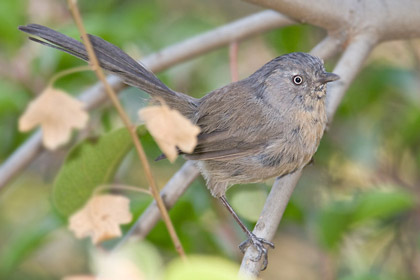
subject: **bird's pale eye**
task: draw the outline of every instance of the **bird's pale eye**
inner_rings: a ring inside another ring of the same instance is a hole
[[[303,83],[303,78],[299,75],[295,75],[293,78],[293,82],[295,85],[299,85]]]

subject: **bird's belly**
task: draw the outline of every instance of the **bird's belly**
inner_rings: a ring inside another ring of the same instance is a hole
[[[227,160],[205,160],[200,163],[200,169],[205,177],[210,181],[219,183],[222,182],[227,185],[246,183],[260,182],[268,179],[289,174],[302,168],[309,163],[312,157],[316,151],[323,133],[325,121],[318,124],[301,124],[300,128],[285,132],[285,131],[276,139],[270,140],[258,151],[250,155]],[[283,136],[288,134],[288,138]]]
[[[272,177],[282,176],[293,172],[302,168],[310,162],[318,147],[324,130],[324,126],[317,127],[312,127],[312,129],[300,129],[300,131],[306,131],[306,133],[300,133],[293,136],[293,133],[290,133],[291,137],[287,138],[283,137],[274,141],[268,145],[266,147],[257,157],[260,169],[264,171],[261,173],[265,179]]]
[[[202,165],[212,179],[216,181],[228,182],[229,185],[235,184],[260,182],[271,178],[285,175],[293,172],[301,168],[307,164],[312,157],[312,154],[305,154],[305,155],[289,153],[284,154],[263,153],[228,161],[215,161],[211,160],[202,162]]]

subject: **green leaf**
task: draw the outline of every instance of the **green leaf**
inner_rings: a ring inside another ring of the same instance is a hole
[[[302,224],[303,223],[305,219],[305,215],[302,208],[302,205],[299,204],[293,196],[287,205],[287,206],[283,215],[282,222],[282,223],[288,221],[292,221],[296,223]]]
[[[19,87],[19,86],[8,81],[4,80],[0,78],[0,115],[3,115],[13,113],[19,113],[23,110],[26,105],[28,101],[28,95],[23,88]]]
[[[372,190],[360,193],[354,196],[352,200],[338,201],[334,201],[324,207],[318,216],[317,226],[320,243],[330,249],[335,249],[340,243],[343,235],[358,227],[363,226],[365,221],[388,219],[393,217],[415,206],[415,202],[414,197],[407,192],[400,189],[396,189],[391,191],[376,190]]]
[[[25,18],[25,14],[27,14],[27,6],[25,0],[17,0],[15,1],[0,1],[0,43],[2,51],[2,56],[3,54],[5,58],[9,54],[17,53],[18,50],[21,45],[24,38],[21,33],[17,31],[17,26],[27,21]]]
[[[353,275],[347,275],[340,278],[338,279],[343,280],[386,280],[397,279],[391,275],[386,275],[385,273],[365,272],[359,272],[361,273],[356,273]]]
[[[132,146],[132,142],[127,129],[123,128],[107,134],[95,140],[90,139],[86,140],[79,144],[71,150],[65,162],[61,168],[54,182],[53,195],[53,201],[58,211],[65,216],[69,216],[84,205],[91,195],[95,188],[102,184],[109,182],[113,177],[122,160]]]
[[[372,219],[385,219],[399,214],[404,211],[408,210],[414,206],[415,204],[414,196],[407,192],[402,190],[383,191],[379,190],[375,190],[371,191],[368,191],[357,197],[355,203],[354,212],[352,216],[353,223],[366,221]]]
[[[348,232],[351,222],[351,215],[352,211],[350,203],[347,201],[337,201],[339,202],[334,202],[328,205],[322,209],[318,217],[317,225],[318,229],[318,236],[322,245],[329,249],[333,249],[337,247],[344,233]]]
[[[288,53],[298,51],[308,51],[307,46],[312,44],[310,39],[314,37],[309,34],[313,34],[317,31],[309,25],[294,25],[272,31],[267,33],[266,37],[272,46],[280,53]]]

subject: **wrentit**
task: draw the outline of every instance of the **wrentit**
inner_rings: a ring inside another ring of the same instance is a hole
[[[162,98],[169,107],[177,110],[201,129],[195,150],[190,154],[184,154],[185,159],[194,160],[207,182],[207,186],[213,196],[221,200],[247,235],[249,239],[239,246],[243,253],[248,245],[254,246],[259,254],[253,261],[259,261],[263,255],[263,270],[267,264],[267,250],[265,245],[274,248],[272,243],[257,237],[246,228],[227,201],[225,195],[226,190],[233,184],[259,182],[274,177],[281,177],[301,169],[309,162],[316,151],[325,128],[327,121],[325,106],[326,84],[339,79],[338,75],[326,72],[322,60],[307,53],[292,53],[280,56],[272,60],[248,77],[215,90],[199,99],[171,90],[153,74],[117,47],[96,36],[88,35],[94,48],[101,67],[118,76],[126,83],[139,88],[150,94],[152,98]],[[82,43],[44,26],[33,24],[18,27],[21,31],[44,39],[29,38],[34,41],[61,50],[88,62],[87,51]]]

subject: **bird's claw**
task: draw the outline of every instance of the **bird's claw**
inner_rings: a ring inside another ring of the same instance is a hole
[[[255,234],[252,234],[249,239],[243,242],[239,245],[239,248],[244,255],[245,253],[246,248],[247,248],[252,245],[258,252],[258,254],[255,258],[251,258],[252,261],[256,262],[260,261],[262,257],[264,257],[263,262],[263,266],[261,270],[265,270],[268,264],[268,253],[267,248],[263,245],[266,245],[271,248],[273,249],[275,248],[274,244],[262,238],[257,237]]]

